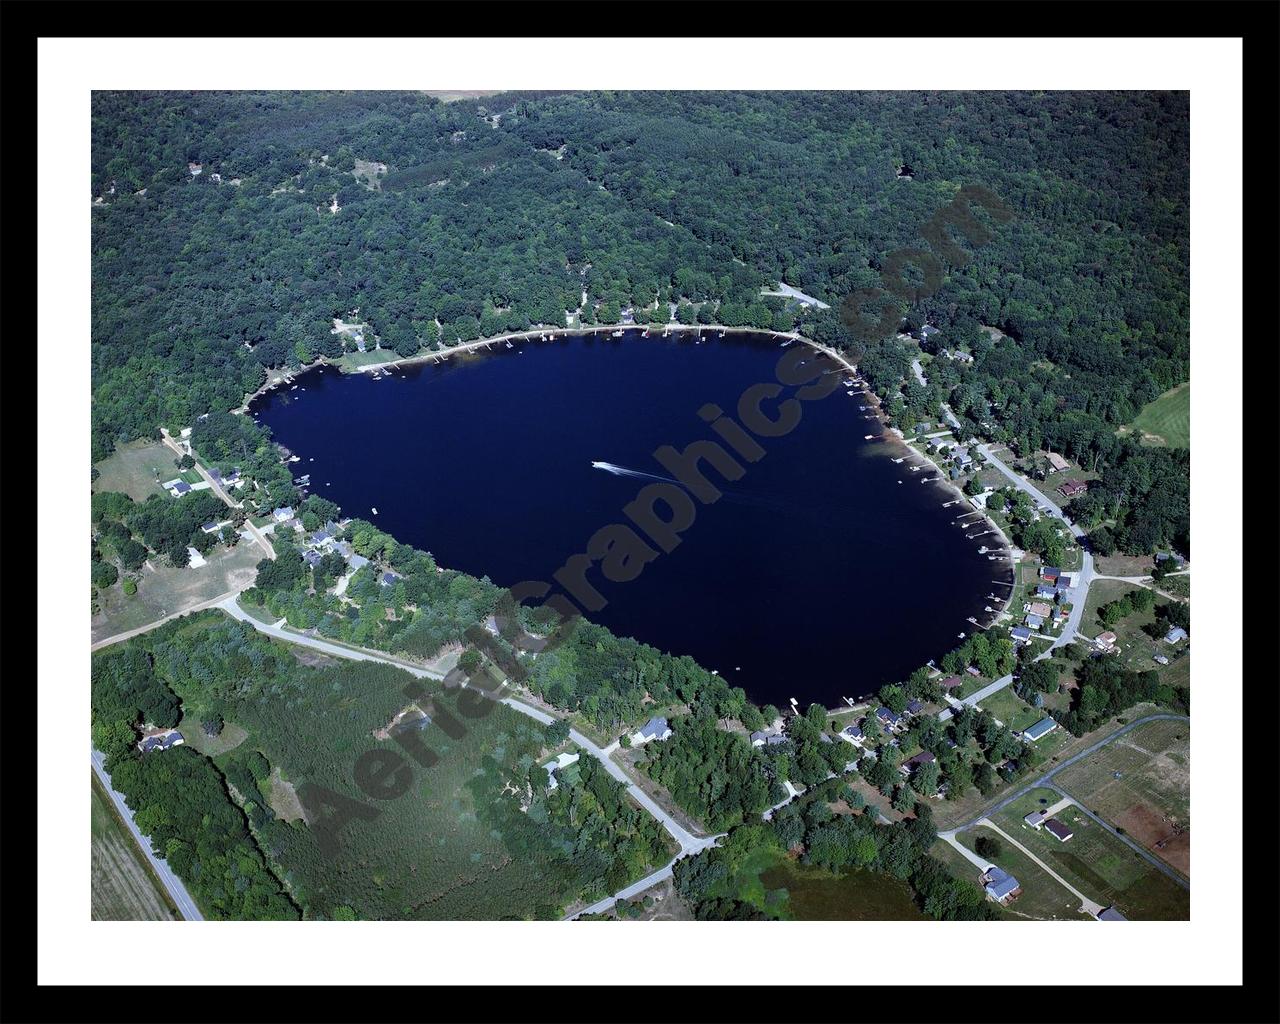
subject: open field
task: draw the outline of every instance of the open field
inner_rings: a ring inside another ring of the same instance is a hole
[[[987,710],[1011,730],[1020,731],[1035,723],[1045,716],[1044,712],[1033,708],[1014,694],[1011,687],[1006,687],[984,700],[980,706],[983,710]]]
[[[138,441],[119,447],[110,457],[96,464],[100,476],[92,483],[92,492],[113,491],[127,493],[134,501],[143,502],[152,494],[165,494],[157,481],[157,473],[161,482],[180,477],[174,452],[161,442]]]
[[[233,591],[245,589],[252,584],[256,574],[256,566],[263,556],[261,548],[250,541],[242,540],[232,549],[221,544],[207,555],[207,564],[198,568],[174,568],[167,565],[164,556],[152,556],[140,571],[137,593],[129,597],[118,584],[100,592],[98,598],[98,609],[91,618],[91,635],[94,642],[143,626]]]
[[[1012,806],[996,816],[996,823],[1083,893],[1105,905],[1114,904],[1130,920],[1189,920],[1189,893],[1153,867],[1117,838],[1073,806],[1055,812],[1054,817],[1065,824],[1074,835],[1062,843],[1043,828],[1036,830],[1022,822],[1022,815]]]
[[[1155,670],[1161,681],[1175,687],[1188,687],[1190,680],[1190,640],[1184,640],[1176,645],[1166,644],[1162,637],[1151,637],[1142,629],[1156,620],[1155,610],[1127,615],[1109,628],[1105,626],[1097,619],[1097,611],[1100,606],[1120,598],[1137,589],[1137,585],[1103,579],[1092,584],[1081,624],[1081,632],[1090,637],[1096,636],[1108,628],[1116,634],[1117,656],[1127,668],[1136,671]],[[1156,607],[1170,603],[1170,599],[1157,594]],[[1159,665],[1154,659],[1157,654],[1169,659],[1169,665]]]
[[[1080,901],[1024,854],[990,829],[981,826],[961,833],[957,837],[962,845],[976,853],[975,844],[977,837],[984,836],[997,840],[1001,845],[1001,854],[993,859],[996,864],[1017,878],[1023,892],[1005,908],[1011,916],[1042,920],[1092,920],[1091,916],[1079,910]],[[973,865],[970,880],[978,883],[978,871]]]
[[[1176,447],[1188,447],[1190,439],[1190,384],[1188,382],[1177,386],[1143,407],[1131,425],[1131,429],[1143,431],[1146,442]]]
[[[184,742],[208,757],[216,757],[238,747],[248,736],[247,731],[235,723],[226,722],[218,736],[210,737],[204,731],[199,721],[189,715],[183,717],[178,727],[184,738]]]
[[[1142,726],[1061,773],[1055,782],[1079,801],[1189,878],[1189,722],[1159,721]]]
[[[134,839],[119,819],[110,799],[91,772],[91,857],[92,869],[91,892],[91,916],[93,920],[179,920],[176,910],[138,848]]]

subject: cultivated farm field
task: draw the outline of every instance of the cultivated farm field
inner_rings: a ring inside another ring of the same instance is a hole
[[[91,776],[91,865],[91,916],[93,920],[177,920],[178,916],[171,902],[140,852],[132,836],[118,818],[110,799],[95,776]]]

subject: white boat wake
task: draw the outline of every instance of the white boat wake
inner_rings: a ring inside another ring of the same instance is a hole
[[[591,461],[592,468],[603,470],[614,475],[653,480],[679,484],[679,482],[673,478],[635,470],[603,461]]]

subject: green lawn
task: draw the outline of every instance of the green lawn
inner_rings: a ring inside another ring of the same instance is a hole
[[[967,848],[976,853],[975,842],[980,835],[995,839],[1001,844],[1001,852],[993,861],[1017,878],[1023,891],[1006,909],[1012,916],[1043,920],[1093,920],[1089,915],[1081,912],[1079,900],[1004,838],[982,826],[959,834],[957,838]]]
[[[118,447],[111,456],[95,465],[99,473],[92,485],[93,492],[109,491],[127,493],[134,501],[143,502],[152,494],[164,494],[160,483],[180,476],[173,451],[160,442],[139,441]]]
[[[1142,431],[1149,442],[1176,447],[1189,447],[1190,437],[1190,384],[1186,382],[1166,392],[1142,409],[1131,425],[1133,429]]]
[[[1063,843],[1043,828],[1037,830],[1025,825],[1013,806],[997,815],[997,824],[1084,894],[1104,905],[1114,904],[1131,920],[1189,920],[1189,894],[1107,830],[1090,819],[1074,805],[1055,813],[1054,817],[1068,826],[1074,835]]]

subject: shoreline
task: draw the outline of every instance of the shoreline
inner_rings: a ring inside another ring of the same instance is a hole
[[[753,334],[802,342],[833,356],[835,352],[796,332],[784,332],[752,327],[731,327],[719,324],[687,325],[674,323],[663,326],[660,330],[652,325],[597,325],[588,327],[536,328],[518,332],[511,332],[374,363],[351,368],[343,367],[338,360],[323,356],[297,369],[267,370],[268,378],[255,392],[247,393],[240,406],[230,412],[239,415],[247,414],[252,402],[282,384],[310,371],[330,365],[346,375],[380,371],[386,368],[429,363],[447,359],[454,354],[480,351],[508,341],[546,341],[563,336],[612,335],[615,330],[627,333],[649,331],[650,336],[662,337],[673,333],[693,331],[699,334],[703,331],[742,334]]]

